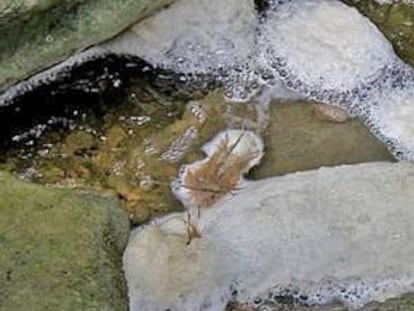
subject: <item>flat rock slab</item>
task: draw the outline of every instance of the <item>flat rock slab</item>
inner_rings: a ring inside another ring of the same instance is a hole
[[[102,198],[91,195],[26,183],[0,172],[0,310],[38,311],[55,310],[127,310],[126,288],[121,267],[121,255],[129,235],[129,223],[127,217],[115,200]]]
[[[359,121],[355,119],[342,123],[337,123],[318,119],[313,112],[313,106],[308,103],[300,102],[275,103],[270,104],[269,127],[264,137],[266,146],[265,155],[261,165],[252,172],[251,176],[256,179],[317,168],[324,166],[335,166],[343,164],[353,164],[365,162],[384,161],[390,161],[394,159],[385,146]]]
[[[196,224],[201,237],[188,243],[186,215],[179,214],[159,219],[152,224],[136,230],[132,235],[124,256],[124,263],[131,301],[131,310],[220,310],[227,301],[235,299],[241,301],[257,301],[256,297],[262,297],[261,302],[270,305],[282,298],[293,299],[312,305],[340,301],[348,306],[357,307],[373,301],[383,301],[414,290],[414,247],[412,241],[413,236],[414,202],[414,163],[389,163],[381,162],[321,169],[265,179],[260,181],[247,183],[240,192],[202,212]]]
[[[54,0],[39,0],[35,1],[23,0],[11,1],[7,0],[0,4],[0,93],[10,86],[27,77],[63,60],[78,51],[112,37],[164,5],[169,4],[173,0],[122,0],[118,1],[104,0],[86,0],[82,1]]]

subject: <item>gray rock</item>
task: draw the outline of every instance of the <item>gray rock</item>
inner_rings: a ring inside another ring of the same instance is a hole
[[[382,301],[414,290],[413,244],[414,194],[411,190],[414,180],[414,165],[410,163],[373,163],[322,169],[266,179],[249,183],[238,193],[210,208],[202,211],[200,218],[193,223],[202,237],[188,242],[186,215],[177,214],[158,219],[153,224],[134,230],[124,255],[124,267],[129,288],[131,310],[160,310],[167,308],[182,310],[221,310],[228,300],[252,301],[254,297],[271,300],[286,294],[288,288],[292,297],[309,304],[323,304],[340,301],[348,306],[357,307],[372,301]]]
[[[62,310],[127,310],[126,288],[121,266],[121,254],[128,238],[129,224],[127,217],[116,201],[73,191],[46,187],[22,182],[0,171],[0,310],[29,310],[33,311]]]

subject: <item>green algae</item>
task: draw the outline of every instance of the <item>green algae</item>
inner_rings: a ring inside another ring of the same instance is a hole
[[[127,217],[114,199],[100,197],[89,194],[31,184],[17,180],[4,172],[0,172],[0,272],[0,310],[127,310],[127,293],[121,265],[121,255],[128,238],[129,226]]]
[[[105,109],[98,115],[90,114],[72,130],[57,132],[53,130],[45,133],[41,143],[30,150],[31,157],[14,156],[20,152],[11,151],[2,157],[8,159],[1,166],[4,170],[42,184],[52,184],[67,187],[76,187],[97,191],[117,193],[133,223],[142,223],[154,216],[178,210],[182,208],[172,195],[170,189],[170,181],[176,177],[179,166],[183,163],[190,163],[203,157],[200,151],[201,145],[222,129],[228,127],[227,112],[230,106],[226,104],[220,92],[213,92],[206,97],[191,101],[176,99],[172,100],[153,91],[144,90],[137,85],[129,90],[129,95],[122,105],[115,105]],[[44,144],[53,146],[44,155],[40,149]],[[195,132],[195,137],[186,138],[191,131]],[[244,109],[242,104],[235,111]]]

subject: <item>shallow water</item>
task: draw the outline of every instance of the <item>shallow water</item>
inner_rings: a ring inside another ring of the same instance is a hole
[[[357,119],[351,119],[343,123],[337,123],[318,119],[315,113],[315,108],[312,104],[305,102],[275,102],[269,105],[269,124],[264,136],[266,149],[264,158],[260,166],[252,171],[248,176],[257,179],[299,171],[314,169],[324,166],[334,166],[338,165],[380,161],[393,161],[394,158],[383,144]]]
[[[100,104],[115,97],[107,97],[96,88],[103,83],[117,89],[124,80],[116,76],[97,80],[96,84],[71,84],[95,100],[95,110],[83,117],[84,111],[76,105],[64,113],[65,119],[48,125],[48,117],[41,116],[42,122],[33,125],[31,119],[20,133],[11,124],[8,129],[13,134],[1,156],[5,163],[3,167],[33,181],[102,190],[113,189],[124,202],[133,222],[142,223],[154,216],[181,209],[169,191],[171,179],[176,176],[179,165],[203,158],[199,146],[224,127],[253,128],[264,135],[266,146],[264,162],[248,176],[254,179],[328,166],[377,161],[395,161],[390,152],[402,159],[412,158],[412,106],[413,74],[411,69],[403,64],[393,52],[390,45],[367,20],[338,2],[321,0],[289,1],[277,6],[274,0],[266,18],[260,19],[254,14],[253,5],[240,6],[240,1],[200,1],[196,4],[185,0],[169,14],[167,10],[154,19],[135,26],[122,36],[95,48],[97,53],[111,52],[144,57],[155,64],[144,71],[156,74],[157,66],[182,73],[173,77],[181,81],[183,87],[197,81],[199,75],[208,81],[212,78],[225,88],[225,96],[219,92],[198,101],[187,103],[176,98],[165,100],[171,78],[159,79],[162,92],[147,87],[150,82],[141,88],[133,83],[122,89],[123,100],[110,102],[107,108]],[[373,134],[357,119],[338,124],[319,120],[312,113],[311,99],[343,107],[365,122]],[[252,102],[258,102],[269,121],[268,128],[254,122],[256,111]],[[207,7],[214,14],[215,6],[222,7],[221,13],[204,18]],[[239,108],[230,109],[224,98],[239,103]],[[237,237],[247,235],[244,225],[240,232],[230,231]],[[233,262],[238,264],[248,257],[235,257]],[[147,264],[158,253],[148,253]],[[53,94],[56,84],[44,92]],[[332,22],[326,12],[332,13],[336,20]],[[169,27],[167,22],[176,23],[176,28]],[[281,104],[280,97],[289,99]],[[310,289],[311,296],[319,291]],[[200,96],[208,90],[202,87]],[[316,301],[325,304],[329,299]],[[189,10],[189,5],[194,5],[194,10]],[[153,103],[161,104],[154,109]],[[149,100],[140,100],[147,95]],[[270,239],[276,239],[280,232]]]

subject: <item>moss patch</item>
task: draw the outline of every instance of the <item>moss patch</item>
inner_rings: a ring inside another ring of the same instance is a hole
[[[0,81],[0,92],[5,90],[9,86],[66,58],[75,52],[114,36],[132,24],[149,15],[156,9],[173,1],[170,0],[122,0],[118,1],[104,0],[81,0],[75,1],[39,0],[35,1],[17,0],[0,4],[0,16],[2,20],[7,21],[0,24]]]
[[[121,254],[128,238],[129,228],[127,217],[117,205],[117,201],[71,191],[35,185],[20,181],[0,171],[0,310],[127,310],[126,288],[121,267]]]

